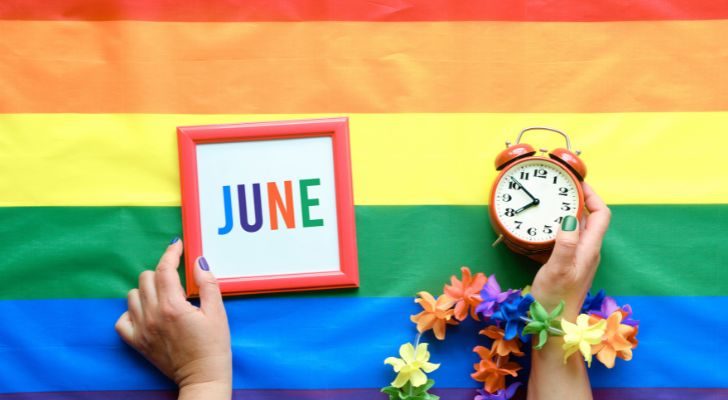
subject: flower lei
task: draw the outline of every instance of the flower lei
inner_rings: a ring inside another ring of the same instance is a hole
[[[620,306],[602,290],[594,295],[588,294],[575,324],[560,318],[564,308],[564,301],[549,312],[529,294],[529,286],[519,290],[510,289],[502,291],[494,275],[487,277],[482,273],[478,273],[473,277],[468,267],[461,267],[462,280],[452,275],[450,285],[446,284],[442,294],[436,300],[429,292],[419,292],[415,302],[423,308],[421,312],[409,318],[415,323],[418,332],[414,344],[406,343],[401,346],[399,352],[401,358],[389,357],[383,362],[392,366],[397,375],[392,383],[381,391],[389,395],[389,400],[438,400],[438,396],[427,392],[435,383],[425,375],[441,366],[429,362],[428,343],[419,343],[423,333],[431,329],[437,339],[444,340],[447,325],[456,325],[470,317],[479,322],[482,316],[485,327],[479,333],[493,340],[490,347],[477,346],[472,350],[479,355],[480,361],[474,365],[473,379],[483,383],[483,390],[478,390],[474,400],[506,400],[512,398],[521,383],[517,381],[506,387],[505,380],[506,376],[516,377],[521,366],[509,358],[525,356],[520,347],[533,335],[539,339],[533,347],[538,350],[544,346],[550,336],[563,336],[564,362],[572,355],[578,351],[590,367],[593,355],[608,368],[612,368],[617,357],[629,361],[632,357],[632,351],[637,345],[638,321],[631,319],[632,311],[629,305]]]

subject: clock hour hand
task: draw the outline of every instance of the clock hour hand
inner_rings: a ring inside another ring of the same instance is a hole
[[[513,177],[511,177],[511,180],[518,185],[519,188],[521,189],[532,199],[533,203],[538,204],[540,201],[536,198],[519,182]]]
[[[536,200],[531,202],[520,208],[514,211],[514,214],[518,214],[523,211],[529,208],[539,204],[539,202],[536,198]]]

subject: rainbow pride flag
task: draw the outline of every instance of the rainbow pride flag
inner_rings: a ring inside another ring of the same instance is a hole
[[[635,358],[608,371],[596,364],[589,370],[597,399],[727,399],[728,218],[728,3],[724,0],[615,0],[596,2],[577,0],[319,0],[45,0],[3,0],[0,4],[0,368],[0,399],[127,399],[174,398],[174,386],[118,338],[113,327],[140,272],[152,267],[170,239],[182,232],[175,126],[346,115],[350,120],[361,285],[360,289],[226,299],[234,351],[234,397],[242,399],[376,399],[395,375],[382,361],[416,334],[408,316],[418,311],[412,297],[420,290],[435,292],[463,265],[497,276],[504,288],[529,284],[538,266],[501,248],[494,248],[485,202],[494,175],[493,158],[523,128],[539,124],[568,131],[589,169],[588,180],[612,208],[613,218],[594,285],[633,307],[641,326]],[[471,349],[485,339],[468,323],[451,329],[444,344],[427,336],[433,360],[443,366],[431,375],[443,400],[472,399],[477,384],[469,376],[477,356]],[[533,137],[536,146],[555,147],[548,137]]]

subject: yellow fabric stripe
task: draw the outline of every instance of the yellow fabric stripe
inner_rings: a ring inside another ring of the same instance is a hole
[[[449,204],[484,204],[495,173],[492,160],[504,147],[504,140],[513,140],[521,128],[536,125],[554,126],[570,133],[574,148],[584,150],[583,158],[589,169],[587,179],[610,204],[649,203],[728,203],[728,187],[726,183],[728,136],[728,112],[707,113],[495,114],[356,114],[350,116],[355,202],[360,205]],[[74,206],[132,205],[145,206],[178,205],[180,201],[175,126],[186,125],[318,117],[323,115],[185,115],[130,114],[0,114],[0,194],[0,206]],[[524,138],[534,146],[551,148],[564,145],[559,136],[535,133]]]

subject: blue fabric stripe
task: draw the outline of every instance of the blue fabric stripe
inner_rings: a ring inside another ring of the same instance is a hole
[[[319,389],[374,388],[386,385],[394,376],[389,367],[382,364],[385,357],[396,354],[400,344],[413,339],[415,331],[408,317],[419,309],[410,298],[300,298],[292,297],[262,297],[225,300],[231,326],[234,354],[234,387],[240,389]],[[113,328],[115,320],[126,309],[125,301],[117,299],[68,300],[0,300],[0,315],[4,319],[0,331],[0,393],[56,391],[127,390],[151,390],[172,388],[171,384],[117,337]],[[728,388],[728,382],[721,368],[728,356],[728,349],[720,340],[728,325],[722,313],[728,306],[728,297],[638,297],[618,297],[620,304],[631,303],[641,324],[638,347],[632,362],[617,361],[617,366],[610,371],[595,363],[590,372],[594,387],[643,387]],[[423,339],[431,343],[432,361],[442,363],[442,367],[432,375],[440,388],[463,388],[476,386],[469,376],[477,356],[470,351],[477,343],[485,343],[473,321],[451,329],[445,342],[438,342],[429,334]]]

